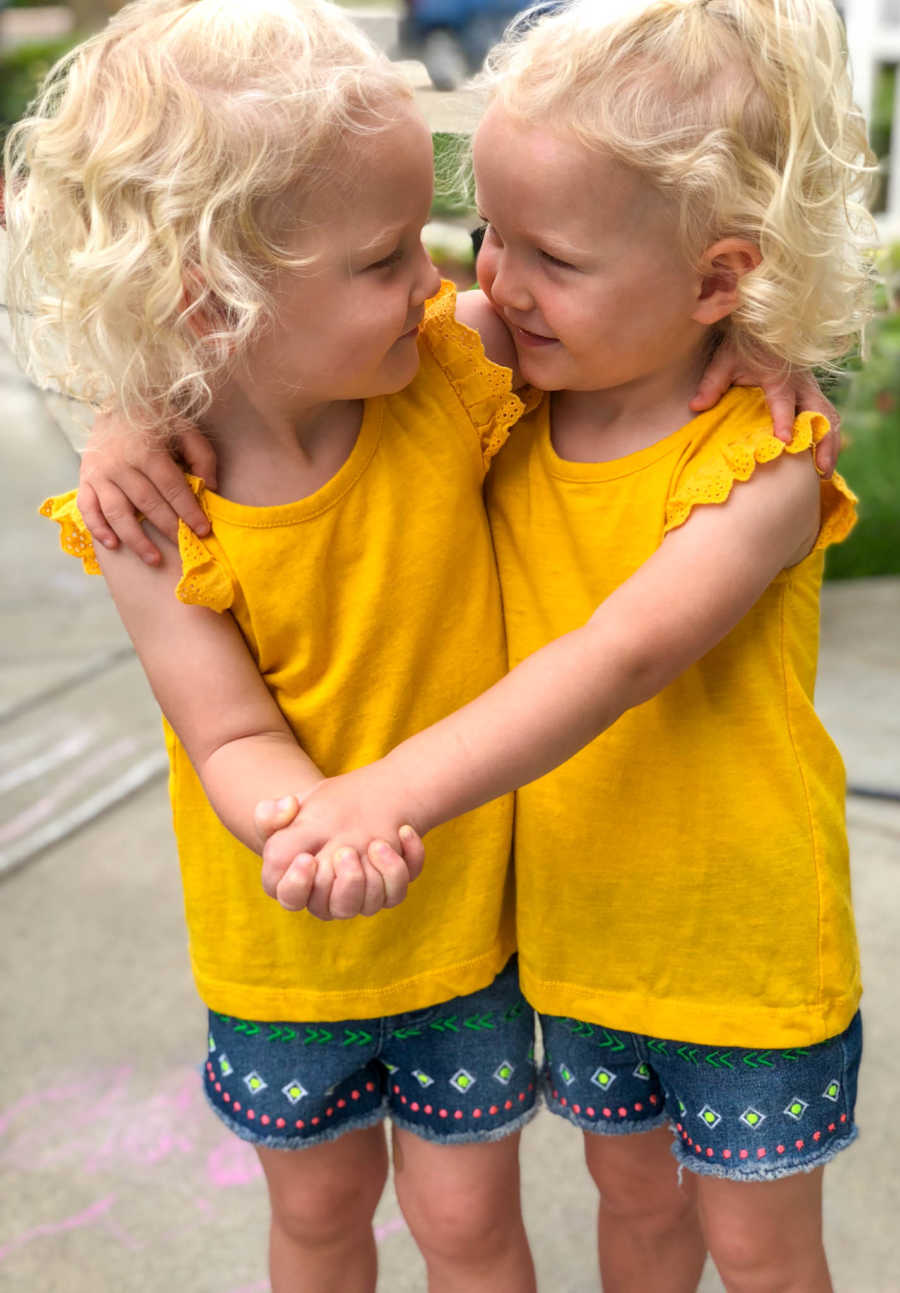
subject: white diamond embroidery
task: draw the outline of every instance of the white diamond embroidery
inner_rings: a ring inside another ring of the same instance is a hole
[[[293,1079],[282,1088],[282,1092],[292,1105],[296,1104],[307,1094],[306,1090],[298,1080]]]

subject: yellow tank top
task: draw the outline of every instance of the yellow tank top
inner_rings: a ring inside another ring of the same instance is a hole
[[[823,548],[846,535],[854,521],[853,497],[838,476],[821,484],[822,524],[814,552],[778,576],[751,611],[721,643],[654,699],[627,713],[578,755],[517,795],[515,842],[519,960],[524,992],[539,1011],[700,1044],[775,1048],[812,1043],[841,1032],[854,1014],[860,993],[844,816],[844,771],[840,757],[813,710]],[[759,391],[733,390],[717,406],[660,442],[623,459],[598,464],[562,461],[552,449],[547,400],[521,424],[492,471],[488,493],[512,666],[549,640],[583,624],[598,605],[655,551],[667,531],[685,522],[695,506],[717,504],[786,448],[775,437]],[[824,419],[803,415],[787,452],[803,452],[826,431]]]
[[[405,392],[367,402],[357,443],[339,472],[318,493],[291,504],[263,508],[240,505],[198,487],[198,496],[213,526],[212,537],[202,542],[182,527],[182,600],[233,613],[267,684],[305,750],[328,775],[367,763],[492,685],[505,672],[506,656],[496,570],[482,493],[485,470],[523,408],[510,389],[510,373],[486,362],[478,337],[454,319],[455,294],[447,284],[429,306],[420,339],[421,371]],[[201,998],[216,1011],[261,1020],[324,1020],[381,1015],[418,1009],[489,984],[514,951],[514,915],[509,870],[512,823],[511,795],[441,827],[428,836],[426,867],[404,903],[371,919],[323,923],[304,913],[287,913],[261,891],[259,861],[220,825],[177,738],[167,726],[172,807],[181,865],[193,971]],[[62,546],[98,569],[70,494],[42,509],[62,523]]]

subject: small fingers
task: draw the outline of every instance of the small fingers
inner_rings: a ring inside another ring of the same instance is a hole
[[[412,826],[405,823],[399,830],[399,835],[403,850],[403,854],[409,874],[410,883],[418,878],[423,868],[425,859],[425,847],[421,838]]]
[[[732,358],[727,350],[721,349],[715,353],[702,377],[695,394],[688,406],[697,413],[713,407],[730,387],[734,378]]]
[[[265,800],[257,803],[254,813],[254,826],[260,841],[264,843],[276,831],[288,825],[295,817],[298,811],[298,804],[295,796],[286,796],[277,800]]]
[[[215,490],[217,486],[217,459],[215,451],[207,437],[190,425],[186,425],[179,434],[180,455],[190,473],[203,479],[208,488]],[[191,524],[186,515],[187,524]]]
[[[369,845],[368,857],[373,866],[380,874],[383,882],[385,898],[383,906],[389,908],[399,905],[406,897],[410,877],[406,862],[386,841],[376,840]]]
[[[354,848],[342,847],[337,850],[333,857],[334,879],[328,906],[329,914],[335,919],[349,919],[362,913],[366,897],[366,879],[358,853]]]
[[[815,463],[818,474],[824,479],[830,479],[834,473],[841,448],[841,434],[838,426],[833,426],[826,436],[820,441],[815,450]]]
[[[335,873],[332,858],[321,855],[316,858],[316,874],[307,903],[307,909],[318,919],[325,921],[331,920],[330,902],[332,890],[335,879]]]
[[[280,905],[288,911],[299,911],[307,908],[316,877],[317,869],[316,859],[310,854],[302,854],[295,858],[277,885],[275,895]]]
[[[364,916],[373,916],[385,907],[387,898],[384,880],[378,868],[374,866],[368,854],[362,854],[360,859],[365,879],[365,895],[360,914]]]
[[[118,539],[114,545],[103,544],[108,547],[117,547],[120,543],[138,556],[147,564],[153,566],[160,564],[162,557],[158,547],[143,529],[130,499],[122,489],[110,482],[104,482],[102,486],[82,485],[77,500],[80,511],[82,496],[90,488],[96,503],[96,513],[91,516],[99,516],[104,527],[112,531]],[[93,536],[95,531],[91,519],[82,511],[86,523]]]

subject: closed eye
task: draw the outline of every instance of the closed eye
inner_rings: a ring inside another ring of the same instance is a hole
[[[390,267],[400,262],[403,256],[403,247],[397,247],[394,251],[367,266],[366,270],[376,270]]]
[[[540,250],[539,255],[547,262],[557,267],[571,270],[575,270],[577,267],[570,263],[544,250]]]

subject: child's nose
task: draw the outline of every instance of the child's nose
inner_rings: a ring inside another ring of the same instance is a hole
[[[490,290],[491,299],[499,306],[521,312],[531,309],[532,302],[530,294],[522,277],[508,256],[499,255],[494,263],[494,272]]]

